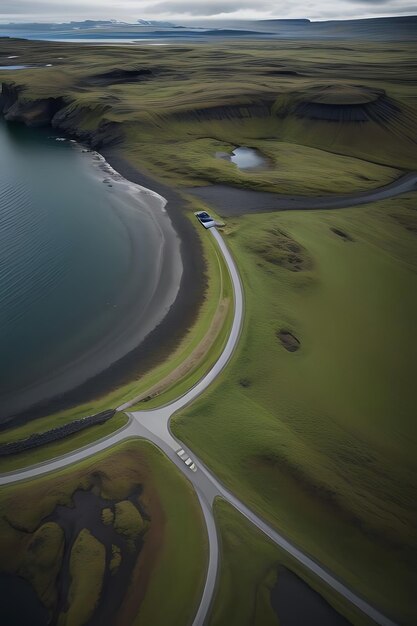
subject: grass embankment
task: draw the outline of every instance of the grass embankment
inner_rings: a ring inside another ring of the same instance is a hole
[[[306,572],[283,551],[281,550],[224,500],[216,499],[214,509],[220,536],[220,572],[209,621],[210,626],[279,626],[279,619],[271,604],[271,591],[276,584],[280,568],[285,567],[291,570],[325,598],[334,608],[357,625],[369,623],[364,617],[353,609],[351,605],[325,587],[310,574]],[[315,624],[315,615],[310,617]],[[296,615],[296,606],[293,613]],[[303,601],[301,595],[299,601]],[[239,602],[235,601],[239,596]]]
[[[400,176],[401,172],[397,169],[380,165],[361,159],[337,154],[337,149],[333,152],[282,141],[262,138],[268,131],[263,131],[261,122],[251,121],[240,126],[227,121],[220,123],[199,123],[177,124],[178,141],[168,141],[162,136],[156,141],[143,142],[143,135],[139,132],[129,148],[132,154],[146,156],[146,165],[155,174],[162,168],[169,176],[173,183],[188,186],[215,184],[223,184],[290,195],[318,195],[336,193],[351,193],[376,188],[391,182]],[[257,149],[267,160],[265,167],[255,170],[240,170],[231,162],[215,157],[216,152],[232,153],[234,148],[242,145]],[[206,133],[218,139],[202,138]]]
[[[23,483],[3,488],[0,497],[0,568],[2,572],[16,572],[28,578],[51,611],[55,609],[63,551],[59,539],[61,533],[59,516],[55,526],[41,522],[55,510],[57,505],[70,506],[73,494],[80,489],[87,491],[91,489],[101,497],[114,501],[120,529],[129,533],[132,527],[131,502],[127,513],[126,499],[139,484],[142,488],[140,502],[148,518],[142,546],[132,572],[123,584],[125,591],[122,605],[117,615],[109,618],[118,623],[163,625],[171,622],[174,614],[178,624],[189,624],[200,597],[207,555],[207,543],[202,516],[198,501],[189,483],[154,446],[143,441],[130,441],[106,451],[71,468]],[[98,510],[99,520],[86,518],[86,527],[73,542],[65,545],[65,550],[71,550],[70,564],[71,588],[62,590],[64,599],[67,593],[70,601],[66,616],[61,616],[61,624],[83,624],[93,612],[95,603],[104,601],[100,594],[103,578],[103,550],[109,554],[109,570],[112,580],[116,580],[120,563],[120,549],[113,543],[104,546],[94,536],[102,515]],[[133,522],[135,537],[138,529],[137,520]],[[53,557],[55,565],[49,566]]]
[[[125,426],[128,421],[128,417],[122,413],[117,413],[110,420],[103,424],[92,426],[78,433],[69,436],[56,442],[44,445],[29,451],[0,458],[0,473],[10,472],[43,462],[64,455],[88,445],[102,438],[109,436]],[[13,431],[5,431],[2,435],[5,441],[13,441],[11,433],[16,431],[20,436],[22,428],[28,436],[35,431],[39,433],[36,421]],[[53,425],[61,424],[61,422],[57,422]]]
[[[229,367],[202,399],[172,421],[173,432],[191,447],[236,494],[295,542],[374,604],[403,623],[412,624],[416,618],[414,596],[417,548],[414,531],[416,515],[415,450],[417,435],[414,417],[414,346],[416,342],[417,284],[415,248],[415,194],[408,197],[336,212],[300,212],[249,216],[229,222],[227,239],[241,271],[246,297],[246,317],[241,341]],[[300,343],[298,351],[290,352],[295,343],[294,336]]]
[[[197,325],[190,332],[178,349],[167,362],[162,364],[143,378],[139,384],[147,393],[143,400],[132,407],[132,410],[148,409],[165,404],[182,395],[204,376],[210,369],[219,357],[227,340],[234,314],[232,285],[227,267],[214,239],[207,233],[203,232],[207,263],[207,271],[210,279],[208,288]]]

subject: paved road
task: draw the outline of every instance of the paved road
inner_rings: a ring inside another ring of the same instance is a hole
[[[243,215],[249,213],[259,213],[271,211],[304,210],[317,210],[338,209],[360,205],[393,197],[405,193],[417,190],[417,172],[409,172],[389,184],[373,189],[351,194],[333,194],[315,197],[309,196],[290,196],[267,192],[245,189],[224,185],[214,185],[192,188],[187,191],[212,205],[221,216],[226,217]]]
[[[375,622],[383,626],[395,626],[394,622],[387,618],[347,587],[327,570],[291,543],[252,511],[225,488],[194,454],[173,437],[169,427],[170,419],[173,414],[195,400],[214,380],[228,363],[238,342],[244,314],[242,285],[235,263],[223,239],[216,229],[210,229],[210,233],[216,240],[224,256],[231,275],[235,300],[235,314],[230,335],[222,355],[205,377],[183,396],[167,406],[148,411],[130,412],[128,424],[121,430],[91,445],[54,460],[12,473],[0,475],[0,486],[39,476],[64,467],[89,457],[120,442],[133,437],[142,437],[156,444],[186,476],[192,483],[198,496],[206,523],[209,540],[209,561],[205,585],[200,605],[194,620],[194,626],[201,626],[206,619],[213,597],[218,568],[218,537],[213,515],[213,502],[216,497],[222,497],[237,509],[269,538],[320,579]],[[176,453],[182,446],[197,464],[197,472],[192,473]]]

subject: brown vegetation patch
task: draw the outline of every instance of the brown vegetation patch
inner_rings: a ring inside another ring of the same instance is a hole
[[[354,241],[353,237],[344,231],[340,229],[333,227],[330,230],[336,235],[345,241],[352,242]]]
[[[287,330],[280,330],[275,334],[279,340],[284,348],[289,352],[295,352],[299,350],[301,346],[299,339],[293,334]]]
[[[265,232],[263,239],[254,242],[250,244],[250,249],[271,264],[279,266],[294,272],[298,272],[312,268],[313,264],[312,260],[308,254],[307,250],[283,231],[278,228],[271,228],[271,230]]]

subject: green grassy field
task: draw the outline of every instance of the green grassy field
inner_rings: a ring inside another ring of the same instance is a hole
[[[165,456],[149,443],[138,440],[131,440],[67,469],[33,480],[3,488],[0,497],[0,559],[2,572],[18,572],[31,582],[50,610],[56,605],[56,578],[59,571],[63,552],[59,537],[60,523],[44,525],[42,520],[54,511],[57,505],[69,506],[74,493],[80,489],[93,492],[116,503],[115,525],[133,541],[139,531],[145,533],[143,546],[128,581],[117,623],[147,623],[151,614],[155,625],[170,623],[171,615],[177,615],[179,624],[188,624],[200,597],[207,554],[207,542],[203,520],[197,499],[190,485],[180,473],[173,469]],[[84,624],[99,602],[105,552],[110,551],[113,561],[117,552],[113,545],[104,545],[94,537],[96,530],[94,525],[83,530],[73,543],[70,562],[71,578],[68,610],[60,618],[59,624]],[[149,519],[140,529],[132,514],[133,505],[125,500],[137,485],[141,485],[140,502]],[[115,577],[115,563],[109,562],[110,574]],[[161,590],[164,590],[164,602],[159,602]],[[51,567],[51,555],[55,555],[55,563]],[[175,588],[171,583],[174,576],[177,582]]]
[[[376,164],[365,160],[315,148],[279,140],[279,130],[275,133],[277,138],[265,139],[266,130],[256,120],[241,126],[225,121],[221,123],[196,123],[178,124],[178,141],[166,140],[162,134],[156,143],[151,134],[148,143],[143,142],[140,130],[134,140],[130,139],[128,149],[130,154],[155,174],[159,171],[167,172],[172,183],[191,186],[218,183],[285,194],[318,195],[329,193],[351,193],[377,187],[391,182],[402,173],[397,169]],[[231,153],[235,147],[240,145],[249,146],[258,150],[270,163],[262,169],[241,171],[234,164],[215,157],[217,152]],[[206,133],[216,138],[205,138]],[[146,162],[140,157],[146,154]]]
[[[325,598],[333,608],[357,625],[370,623],[364,617],[336,594],[330,591],[316,580],[313,575],[307,573],[284,552],[277,547],[240,514],[225,501],[219,499],[215,501],[214,509],[220,537],[220,573],[209,621],[210,626],[279,626],[279,619],[271,604],[270,593],[279,578],[279,568],[285,567],[291,570]],[[238,595],[240,602],[235,602]]]
[[[227,239],[240,267],[246,296],[246,317],[241,341],[229,369],[198,402],[173,420],[173,432],[193,449],[228,486],[290,538],[386,612],[411,625],[415,617],[413,565],[417,552],[414,530],[416,493],[414,477],[417,432],[414,417],[414,347],[416,340],[417,284],[415,246],[415,230],[415,195],[335,212],[297,212],[249,216],[228,222]],[[288,353],[276,334],[284,330],[299,339],[300,350]],[[350,236],[351,242],[334,233],[331,228]]]

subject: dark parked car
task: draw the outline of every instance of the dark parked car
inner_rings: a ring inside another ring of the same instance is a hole
[[[216,225],[215,221],[208,213],[204,211],[199,211],[201,212],[196,212],[195,214],[197,218],[203,226],[207,229],[212,227]]]

